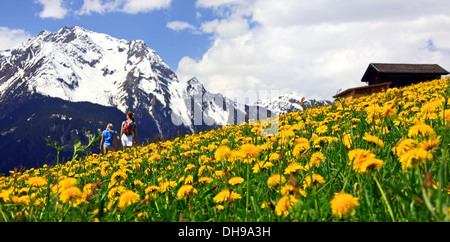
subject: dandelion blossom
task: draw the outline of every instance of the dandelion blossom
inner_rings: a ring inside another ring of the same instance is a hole
[[[220,145],[216,150],[214,154],[216,161],[223,161],[227,160],[231,152],[230,148],[229,147],[225,145]]]
[[[244,179],[240,177],[235,177],[231,178],[228,182],[229,184],[234,185],[240,184],[245,181],[244,180]]]
[[[409,150],[416,147],[418,145],[416,141],[412,139],[401,139],[394,148],[392,148],[393,153],[399,156],[403,155],[405,153]]]
[[[198,180],[198,182],[203,184],[207,183],[211,183],[213,180],[212,178],[208,177],[200,177]]]
[[[244,156],[244,157],[249,158],[255,158],[259,156],[260,150],[258,147],[252,144],[245,144],[240,147],[240,150]]]
[[[435,132],[432,127],[426,124],[422,123],[419,123],[415,125],[411,126],[408,132],[408,137],[413,138],[415,138],[419,136],[423,137],[424,136],[435,136]]]
[[[275,210],[278,216],[287,215],[289,214],[289,211],[292,207],[297,201],[297,199],[292,195],[288,196],[284,196],[278,200],[278,201],[276,205]]]
[[[384,142],[382,140],[375,136],[368,134],[370,133],[365,133],[364,138],[363,136],[363,140],[373,143],[378,146],[382,148],[384,147]]]
[[[315,131],[317,134],[321,135],[327,132],[328,128],[328,126],[324,125],[322,125],[318,127]]]
[[[275,174],[271,176],[270,176],[267,181],[267,184],[270,186],[276,186],[276,185],[285,183],[286,181],[285,177],[279,174]]]
[[[111,177],[111,180],[108,187],[110,187],[116,185],[122,185],[124,184],[126,179],[127,179],[127,175],[124,171],[120,170],[115,172],[114,172]]]
[[[262,169],[269,169],[267,168],[272,167],[274,166],[272,162],[266,161],[261,161],[259,162],[252,167],[253,173],[257,173]]]
[[[118,206],[121,210],[122,209],[140,201],[140,195],[130,190],[127,190],[120,194],[120,196]]]
[[[37,187],[42,186],[47,184],[47,183],[46,179],[41,177],[31,177],[27,180],[27,184],[31,185],[32,186],[39,186]]]
[[[310,144],[308,140],[305,138],[299,138],[294,142],[296,143],[293,150],[293,154],[296,158],[300,158],[304,152],[310,148]]]
[[[401,156],[400,155],[399,160],[402,165],[402,169],[412,168],[416,168],[421,162],[426,163],[432,160],[433,159],[433,155],[425,149],[418,147],[419,148],[414,148],[408,151]]]
[[[340,193],[335,195],[331,202],[331,205],[332,213],[340,218],[342,218],[342,216],[346,216],[350,215],[353,210],[358,206],[359,206],[358,198],[356,198],[349,194],[345,193]]]
[[[351,134],[345,134],[342,139],[343,144],[349,149],[351,148],[352,144]]]
[[[174,181],[168,181],[160,183],[160,191],[163,192],[164,192],[170,189],[171,188],[175,187],[178,184]]]
[[[182,186],[181,186],[177,193],[177,197],[180,201],[181,200],[188,198],[190,195],[194,195],[198,194],[197,188],[196,190],[192,185],[184,185]]]
[[[216,195],[213,199],[214,202],[217,203],[221,203],[227,201],[229,198],[230,200],[230,201],[238,199],[242,198],[241,197],[241,195],[235,192],[231,191],[231,193],[229,189],[224,189]]]
[[[311,187],[314,186],[316,187],[325,183],[325,179],[320,175],[315,173],[311,175],[306,177],[303,183],[303,188]]]
[[[147,194],[146,198],[151,197],[157,198],[156,197],[156,193],[160,191],[160,187],[159,187],[155,185],[152,185],[148,187],[145,190],[145,194]]]
[[[77,187],[75,186],[71,186],[67,188],[66,188],[61,192],[59,196],[60,200],[64,203],[68,203],[71,202],[75,205],[79,204],[81,202],[82,194],[81,190]]]
[[[375,158],[375,154],[371,151],[360,149],[356,149],[349,151],[348,155],[350,160],[350,165],[353,165],[353,170],[354,170],[360,173],[364,173],[372,171],[379,169],[385,164],[382,160]]]
[[[288,174],[297,172],[299,170],[305,170],[305,168],[300,164],[295,162],[295,163],[290,164],[288,167],[286,167],[284,174]]]
[[[310,162],[315,164],[316,167],[319,167],[320,163],[325,161],[325,157],[323,153],[319,152],[314,152],[316,153],[313,153],[311,157]]]
[[[432,137],[428,139],[423,141],[419,144],[421,148],[422,148],[427,151],[431,150],[436,147],[439,146],[440,142],[440,136],[436,136],[438,137]]]

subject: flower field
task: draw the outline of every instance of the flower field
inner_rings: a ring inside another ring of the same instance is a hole
[[[272,125],[263,121],[253,124],[231,125],[215,130],[186,135],[168,141],[150,144],[104,155],[92,154],[63,164],[13,172],[0,179],[0,221],[168,221],[240,222],[341,221],[370,222],[375,221],[415,222],[450,221],[450,171],[449,167],[450,119],[450,78],[444,78],[399,89],[393,88],[381,93],[348,101],[338,100],[331,105],[291,113],[279,116],[279,131],[274,135],[262,135],[263,130]]]

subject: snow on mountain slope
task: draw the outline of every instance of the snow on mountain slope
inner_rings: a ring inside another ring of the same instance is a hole
[[[307,100],[302,97],[296,93],[288,93],[275,98],[262,100],[259,100],[253,104],[262,107],[264,107],[270,110],[275,114],[280,114],[298,111],[301,111],[307,108],[331,104],[331,102],[326,100]]]

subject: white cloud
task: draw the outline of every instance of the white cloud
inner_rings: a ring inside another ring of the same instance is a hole
[[[169,7],[172,1],[173,0],[150,0],[152,1],[146,0],[130,0],[126,1],[123,7],[123,12],[127,13],[134,14],[141,12],[147,12],[155,10],[164,9]]]
[[[170,21],[172,22],[168,22],[166,26],[170,29],[174,30],[175,31],[181,31],[186,30],[191,31],[195,33],[199,33],[199,32],[196,27],[186,22],[182,21]]]
[[[450,15],[446,11],[450,6],[450,2],[438,1],[410,0],[407,5],[403,0],[362,1],[358,0],[338,1],[334,0],[312,1],[284,0],[257,0],[247,1],[231,0],[211,1],[197,0],[197,6],[212,9],[217,15],[217,19],[202,24],[201,30],[212,35],[213,43],[210,49],[199,59],[184,57],[178,64],[177,74],[183,81],[195,76],[209,89],[224,93],[233,88],[237,90],[262,89],[274,89],[284,93],[295,91],[309,98],[326,98],[331,100],[338,90],[363,85],[360,80],[370,62],[436,63],[450,71]]]
[[[83,6],[81,8],[77,13],[80,15],[88,15],[92,13],[98,13],[102,14],[112,12],[122,12],[130,14],[136,14],[142,12],[151,12],[149,11],[164,9],[170,7],[172,0],[84,0]]]
[[[23,30],[19,29],[10,29],[6,27],[0,27],[0,50],[3,50],[12,48],[27,40],[32,37],[29,33]]]
[[[63,5],[63,0],[38,0],[38,4],[39,3],[43,5],[43,10],[38,15],[42,18],[51,18],[60,19],[64,18],[68,11]]]

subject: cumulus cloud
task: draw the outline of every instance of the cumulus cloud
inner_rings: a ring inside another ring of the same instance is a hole
[[[192,25],[187,22],[181,21],[172,21],[167,23],[166,27],[175,31],[181,31],[186,30],[196,34],[199,33],[201,33],[196,27]]]
[[[38,0],[38,4],[39,3],[43,6],[43,10],[38,15],[42,18],[50,18],[61,19],[65,17],[68,11],[63,5],[63,0]]]
[[[10,29],[7,27],[0,27],[0,50],[3,50],[12,48],[25,41],[32,37],[31,34],[21,29]]]
[[[102,14],[112,12],[122,12],[130,14],[136,14],[142,12],[148,12],[156,10],[164,9],[170,7],[172,0],[117,0],[84,0],[83,6],[81,8],[77,13],[80,15],[88,15],[94,13],[98,13]]]
[[[340,1],[334,0],[312,1],[280,0],[225,0],[215,1],[197,0],[196,7],[209,8],[217,15],[217,19],[202,23],[201,29],[204,33],[211,34],[213,43],[208,51],[199,59],[183,57],[178,64],[177,74],[182,81],[195,76],[209,89],[224,93],[232,89],[241,90],[260,89],[279,90],[281,94],[294,91],[307,98],[330,99],[339,90],[363,85],[361,78],[370,62],[415,63],[436,63],[448,70],[450,69],[450,31],[450,15],[446,11],[450,6],[450,2],[436,1],[410,0],[407,5],[403,0],[361,1],[357,0]]]

